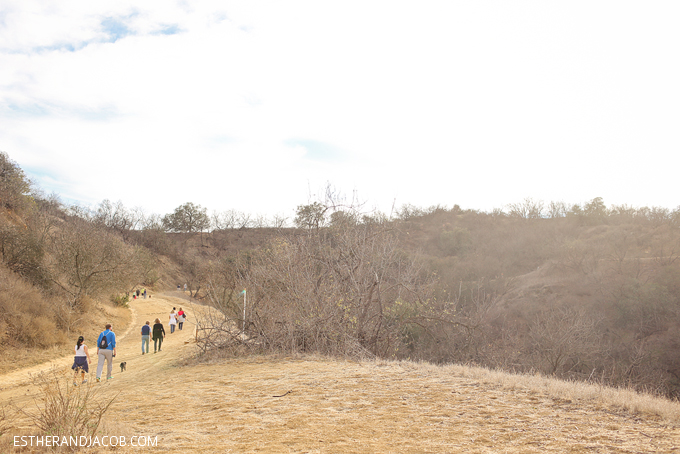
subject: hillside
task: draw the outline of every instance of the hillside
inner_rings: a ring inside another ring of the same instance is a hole
[[[130,327],[119,328],[119,350],[112,382],[90,385],[103,390],[103,397],[117,395],[100,428],[100,436],[119,437],[150,436],[162,452],[419,452],[524,452],[674,452],[680,448],[680,404],[599,387],[565,383],[539,377],[525,377],[460,366],[440,366],[398,361],[337,361],[315,356],[258,356],[234,359],[195,360],[192,328],[169,335],[161,354],[140,355],[137,329],[147,318],[164,317],[170,307],[182,305],[193,315],[198,315],[203,308],[170,294],[133,301]],[[39,392],[30,382],[27,369],[0,376],[0,405],[7,409],[9,401],[30,411]],[[36,434],[26,418],[19,416],[0,442],[3,452],[12,451],[9,437]],[[66,370],[73,359],[65,354],[57,368]],[[120,374],[117,365],[127,360],[128,370]],[[117,448],[115,452],[138,452],[140,448]],[[61,379],[65,387],[70,386],[71,372]],[[24,449],[16,452],[44,452],[44,449]]]
[[[317,354],[345,358],[374,358],[431,362],[435,364],[472,364],[485,367],[641,390],[676,399],[680,394],[680,209],[606,206],[600,197],[580,205],[527,200],[490,213],[439,206],[421,210],[407,205],[390,216],[328,201],[299,206],[292,224],[281,218],[273,224],[233,210],[208,216],[208,209],[188,202],[162,217],[105,200],[95,207],[67,206],[31,187],[20,168],[0,152],[0,317],[0,357],[9,358],[2,367],[27,366],[49,356],[71,342],[75,333],[91,334],[92,327],[122,316],[134,290],[170,291],[186,284],[191,297],[219,309],[210,321],[214,334],[203,347],[245,354]]]
[[[651,209],[605,208],[598,200],[553,217],[524,217],[519,214],[438,208],[388,221],[367,221],[359,224],[337,216],[326,227],[317,229],[229,229],[203,234],[173,234],[174,249],[166,249],[196,297],[208,301],[207,285],[231,296],[247,286],[252,289],[257,310],[264,318],[292,324],[286,332],[305,339],[286,339],[290,342],[327,354],[337,342],[309,348],[308,341],[341,330],[379,357],[428,361],[440,364],[462,363],[522,372],[536,371],[565,379],[595,381],[605,384],[648,390],[671,397],[680,395],[680,359],[677,333],[680,328],[680,234],[677,213]],[[318,314],[312,302],[321,299],[331,302],[352,300],[347,319],[330,303]],[[338,328],[345,320],[360,320],[363,316],[375,333],[361,333],[355,325]],[[378,296],[373,292],[375,276],[379,276],[380,288],[409,289],[409,293],[396,291]],[[288,335],[262,323],[256,328],[274,338]],[[231,301],[234,321],[239,317],[238,301]],[[302,318],[309,332],[294,324]]]

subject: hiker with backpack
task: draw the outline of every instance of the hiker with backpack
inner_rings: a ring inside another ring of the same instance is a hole
[[[178,323],[178,329],[181,331],[183,329],[183,325],[187,318],[187,315],[185,311],[183,311],[182,307],[180,307],[178,312],[177,313],[178,319],[177,317]]]
[[[107,379],[112,379],[113,359],[116,354],[116,337],[111,324],[106,324],[105,329],[99,336],[97,342],[98,365],[97,366],[96,378],[97,382],[100,382],[105,360],[107,363]]]

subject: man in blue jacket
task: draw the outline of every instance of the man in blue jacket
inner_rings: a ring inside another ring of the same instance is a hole
[[[105,330],[99,336],[97,342],[98,365],[97,366],[96,379],[98,383],[100,380],[105,360],[107,363],[107,379],[112,379],[113,359],[116,354],[116,337],[111,324],[105,324]]]

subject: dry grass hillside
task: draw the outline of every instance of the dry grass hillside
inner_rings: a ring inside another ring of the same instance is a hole
[[[192,322],[203,308],[179,297],[184,295],[173,292],[131,302],[131,324],[115,327],[119,342],[113,381],[88,385],[99,391],[100,398],[115,398],[99,430],[100,436],[119,437],[148,436],[157,441],[156,448],[127,447],[84,449],[84,452],[139,452],[144,450],[190,453],[234,452],[403,453],[412,452],[529,453],[560,452],[639,453],[680,452],[680,403],[592,385],[562,382],[535,376],[519,376],[462,366],[435,366],[427,364],[378,360],[358,362],[311,356],[262,356],[238,358],[197,358]],[[64,386],[71,386],[69,347],[58,360],[0,375],[0,405],[6,410],[19,408],[35,414],[41,393],[28,376],[55,366]],[[138,331],[143,322],[159,317],[165,323],[171,307],[183,306],[192,317],[184,330],[168,336],[162,352],[141,355]],[[45,452],[47,448],[13,447],[14,437],[40,434],[25,414],[7,415],[6,432],[0,439],[0,452]],[[128,370],[120,373],[118,361],[126,361]]]

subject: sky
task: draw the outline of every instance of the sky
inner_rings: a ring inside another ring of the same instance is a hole
[[[679,207],[678,170],[680,158],[680,1],[425,0],[421,1],[179,1],[3,0],[0,4],[0,147],[41,188],[67,202],[91,207],[106,199],[162,215],[189,201],[213,212],[232,210],[268,216],[293,216],[297,206],[321,200],[326,188],[387,214],[404,205],[454,207],[489,211],[528,199],[581,204],[600,196],[606,205]]]

